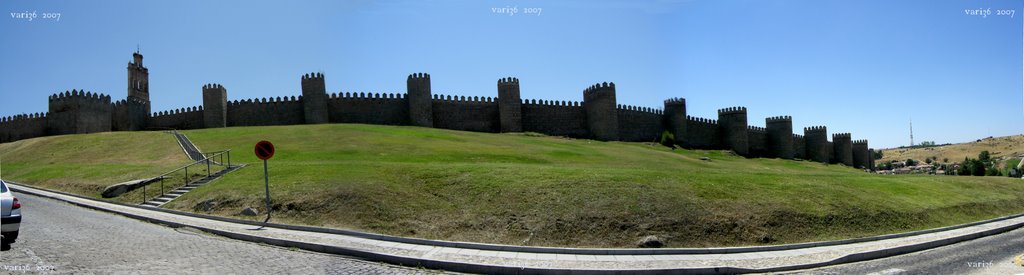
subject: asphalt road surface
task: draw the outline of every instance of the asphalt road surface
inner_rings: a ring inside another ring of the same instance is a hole
[[[1013,263],[1013,258],[1024,253],[1024,228],[1010,231],[1005,233],[918,252],[880,259],[796,272],[794,274],[1024,274],[1024,267],[1018,266]]]
[[[0,250],[0,273],[108,273],[239,274],[431,274],[439,271],[390,265],[346,257],[239,241],[203,233],[195,229],[181,228],[177,229],[140,221],[121,216],[79,207],[56,200],[18,193],[24,217],[19,238],[11,247]]]

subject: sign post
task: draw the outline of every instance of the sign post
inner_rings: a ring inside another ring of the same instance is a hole
[[[264,223],[268,222],[271,216],[271,199],[269,191],[269,177],[267,164],[267,160],[273,157],[275,150],[274,145],[268,141],[264,140],[257,143],[254,150],[255,154],[259,159],[263,160],[264,166],[265,189],[266,191],[266,206],[267,216]]]

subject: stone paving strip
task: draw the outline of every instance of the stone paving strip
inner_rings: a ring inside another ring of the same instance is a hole
[[[105,202],[12,184],[15,191],[58,199],[82,206],[176,227],[190,227],[231,238],[330,253],[341,254],[398,264],[465,272],[492,273],[615,273],[623,272],[638,273],[726,273],[771,272],[810,268],[885,257],[917,251],[1004,232],[1024,226],[1024,215],[954,229],[889,239],[794,249],[751,252],[710,254],[706,253],[668,254],[599,255],[591,253],[540,253],[461,248],[386,241],[346,235],[267,227],[256,231],[256,225],[228,222]]]

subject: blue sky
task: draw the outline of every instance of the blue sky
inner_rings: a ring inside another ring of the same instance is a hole
[[[509,75],[520,78],[523,99],[581,100],[583,89],[596,82],[615,81],[618,103],[660,108],[667,97],[686,97],[690,115],[715,119],[717,108],[748,106],[750,125],[764,126],[764,116],[792,115],[795,129],[826,124],[831,132],[851,132],[854,139],[868,139],[872,147],[883,148],[909,144],[908,121],[913,116],[915,141],[962,142],[980,138],[1024,133],[1024,96],[1022,58],[1022,1],[463,1],[267,1],[102,1],[2,0],[3,19],[0,23],[0,116],[47,111],[47,95],[66,90],[81,89],[109,94],[116,100],[126,97],[126,64],[139,44],[150,72],[151,97],[154,111],[201,105],[201,85],[218,82],[227,88],[229,100],[300,95],[300,75],[310,72],[325,72],[329,92],[404,92],[406,75],[416,72],[431,73],[434,94],[496,96],[495,80]],[[34,11],[38,17],[30,21],[6,14]],[[991,9],[989,16],[968,15],[964,10]],[[44,13],[61,13],[60,20],[42,18]],[[502,8],[516,8],[516,14],[494,12]],[[997,10],[1014,10],[1014,16],[997,15]],[[526,14],[527,8],[540,8],[540,14]]]

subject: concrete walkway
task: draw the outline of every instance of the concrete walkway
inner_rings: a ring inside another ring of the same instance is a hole
[[[254,230],[259,223],[166,210],[111,203],[68,194],[11,184],[15,191],[57,199],[81,206],[175,227],[190,227],[231,238],[322,252],[347,255],[396,264],[475,273],[552,273],[559,274],[582,273],[732,273],[771,272],[810,268],[866,260],[913,252],[1008,231],[1024,226],[1024,216],[1019,215],[946,228],[852,240],[760,247],[673,249],[588,249],[524,247],[412,239],[341,230],[273,224],[261,230]]]
[[[196,161],[201,160],[205,158],[201,152],[185,135],[180,133],[176,131],[169,131],[169,133],[173,135],[185,153],[191,160]]]

